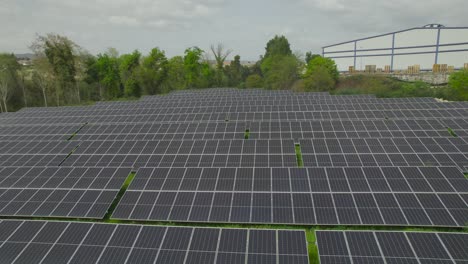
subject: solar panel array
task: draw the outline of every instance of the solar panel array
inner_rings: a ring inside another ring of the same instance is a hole
[[[119,102],[99,102],[92,106],[26,108],[14,113],[0,113],[0,217],[108,218],[132,221],[318,225],[375,225],[464,227],[468,221],[468,181],[462,173],[468,171],[468,102],[440,102],[432,98],[407,98],[383,99],[368,95],[348,95],[336,96],[325,93],[297,93],[290,91],[207,89],[174,92],[163,96],[146,96],[137,101]],[[206,233],[218,239],[210,240],[200,233],[200,240],[218,241],[217,248],[193,249],[191,239],[184,240],[183,248],[166,248],[157,246],[173,243],[180,246],[177,236],[169,237],[162,236],[155,248],[135,247],[139,242],[137,236],[127,240],[133,245],[109,246],[118,230],[132,229],[131,238],[150,227],[72,223],[57,223],[56,241],[36,244],[32,235],[52,227],[52,222],[4,221],[0,225],[13,235],[17,226],[34,226],[29,240],[0,242],[0,250],[12,250],[17,263],[26,261],[33,251],[44,257],[66,255],[64,262],[74,258],[75,251],[83,259],[111,263],[123,260],[127,262],[160,262],[211,263],[305,263],[303,233],[269,231],[254,240],[257,231],[213,229]],[[103,235],[88,244],[59,243],[59,236],[71,228]],[[242,251],[219,250],[224,232],[234,232]],[[191,237],[207,229],[151,227]],[[362,258],[353,262],[380,263],[383,257],[388,264],[399,260],[382,254],[371,260]],[[137,173],[121,198],[117,196],[131,171]],[[330,260],[351,261],[354,255],[345,254]],[[442,245],[457,248],[449,243]]]
[[[437,168],[433,167],[374,167],[370,168],[277,168],[140,168],[112,217],[120,219],[170,221],[298,224],[343,225],[377,225],[464,226],[467,220],[468,182],[456,168],[446,167]]]
[[[106,224],[67,222],[21,221],[0,221],[0,263],[107,263],[111,264],[124,263],[162,263],[188,263],[192,264],[221,263],[243,264],[248,263],[291,263],[304,264],[308,263],[307,249],[304,231],[286,230],[210,228],[175,227]]]
[[[2,167],[0,173],[0,216],[24,216],[47,217],[92,218],[100,219],[104,217],[109,208],[131,170],[130,168],[82,168],[60,167]]]
[[[466,263],[468,259],[468,234],[458,233],[409,232],[395,232],[343,231],[317,231],[316,234],[321,264],[342,263],[417,263]]]

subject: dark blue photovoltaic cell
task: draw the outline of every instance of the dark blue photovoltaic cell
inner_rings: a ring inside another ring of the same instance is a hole
[[[466,259],[466,246],[468,242],[468,235],[461,233],[443,233],[421,232],[363,231],[317,231],[316,234],[320,260],[322,264],[336,263],[339,260],[345,263],[379,263],[415,263],[463,263]]]
[[[253,263],[272,263],[264,261],[278,260],[282,263],[308,263],[307,245],[304,231],[292,230],[242,229],[175,227],[88,223],[29,221],[15,221],[5,220],[0,222],[0,250],[1,262],[41,263],[126,263],[180,263],[185,261],[189,263],[227,263],[231,261]]]

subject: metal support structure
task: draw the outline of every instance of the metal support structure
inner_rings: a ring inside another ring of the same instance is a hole
[[[442,29],[438,28],[437,35],[436,45],[435,60],[435,64],[438,64],[438,56],[439,52],[440,38],[440,34],[441,30]]]
[[[391,60],[390,71],[393,72],[394,61],[394,57],[395,43],[395,33],[393,33],[392,36],[392,45]]]
[[[357,50],[356,52],[357,46],[357,41],[355,41],[354,44],[354,69],[356,69],[356,60]]]

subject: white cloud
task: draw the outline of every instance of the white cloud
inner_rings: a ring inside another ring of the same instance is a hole
[[[140,23],[136,18],[124,16],[110,16],[108,19],[108,21],[112,24],[126,26],[136,26],[140,25]]]

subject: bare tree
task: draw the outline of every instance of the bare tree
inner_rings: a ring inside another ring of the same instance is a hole
[[[35,70],[34,71],[32,78],[34,82],[41,90],[43,96],[44,102],[44,106],[46,107],[48,106],[47,95],[48,90],[52,85],[48,84],[54,82],[54,77],[50,65],[45,57],[37,57],[33,62]]]
[[[4,106],[5,112],[8,112],[8,109],[7,102],[10,96],[9,89],[10,88],[9,85],[7,78],[2,78],[0,81],[0,97],[3,102]]]
[[[224,66],[224,63],[226,59],[232,52],[232,50],[228,49],[227,51],[222,43],[218,43],[216,47],[213,45],[211,45],[211,48],[210,48],[215,58],[216,62],[216,66],[218,70],[222,70]]]
[[[37,72],[35,72],[33,76],[33,79],[37,85],[38,85],[41,90],[43,96],[44,102],[44,106],[46,107],[48,106],[47,101],[47,92],[48,84],[46,78],[39,73]]]
[[[26,107],[28,106],[27,101],[27,97],[25,89],[25,78],[26,72],[21,69],[18,71],[19,79],[19,83],[21,87],[23,92],[24,106]]]

